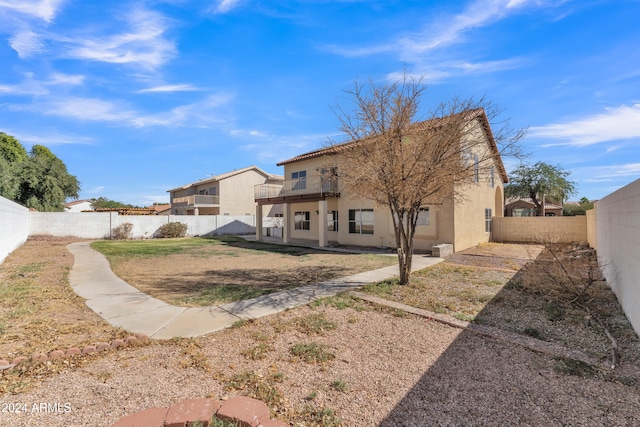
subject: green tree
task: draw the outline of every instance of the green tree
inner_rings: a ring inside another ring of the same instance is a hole
[[[0,132],[0,157],[10,163],[18,163],[22,162],[26,160],[28,156],[27,152],[17,139],[12,136],[5,134],[7,133]]]
[[[13,137],[4,133],[0,132],[0,195],[11,200],[15,199],[20,183],[19,176],[18,176],[22,163],[27,160],[28,154],[22,145]]]
[[[41,145],[34,145],[27,160],[23,164],[19,175],[20,185],[15,200],[28,207],[43,211],[63,211],[66,198],[78,198],[78,193],[80,189],[79,183],[76,177],[68,173],[67,169],[64,163],[51,152],[48,148]]]
[[[594,203],[590,201],[587,197],[582,197],[580,200],[578,205],[573,204],[569,205],[565,205],[563,208],[563,215],[568,216],[572,216],[585,215],[587,210],[593,209]]]
[[[532,165],[522,164],[515,169],[510,175],[510,183],[505,186],[505,197],[526,197],[531,198],[536,207],[536,216],[542,216],[542,197],[549,196],[562,202],[569,196],[575,193],[575,183],[568,179],[570,173],[559,166],[554,166],[544,162],[538,162]]]
[[[103,197],[94,198],[90,200],[94,209],[111,208],[136,208],[136,206],[130,204],[126,204]]]
[[[80,187],[77,178],[69,173],[64,163],[51,152],[48,148],[41,145],[34,145],[29,154],[17,139],[0,131],[0,195],[29,207],[44,211],[63,211],[66,199],[70,197],[77,198]]]

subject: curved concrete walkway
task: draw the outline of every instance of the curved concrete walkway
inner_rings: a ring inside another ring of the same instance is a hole
[[[75,242],[66,247],[74,255],[74,263],[69,277],[71,285],[76,293],[83,298],[89,307],[112,325],[134,333],[143,334],[155,339],[169,339],[175,337],[194,337],[217,331],[229,327],[238,320],[257,318],[309,303],[315,299],[331,296],[343,291],[352,290],[366,284],[385,280],[399,275],[398,265],[386,267],[341,278],[254,298],[216,306],[190,308],[173,306],[143,293],[115,275],[111,270],[107,259],[101,254],[90,247],[88,242]],[[438,263],[443,259],[414,254],[411,270],[418,270]]]

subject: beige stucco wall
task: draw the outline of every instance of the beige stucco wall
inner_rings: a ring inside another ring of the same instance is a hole
[[[461,202],[454,207],[453,200],[440,205],[428,205],[430,218],[428,226],[418,226],[414,242],[415,248],[421,250],[430,250],[435,245],[442,243],[453,243],[455,250],[461,250],[490,240],[490,233],[485,232],[485,208],[491,209],[494,216],[503,216],[503,194],[501,178],[496,167],[492,187],[488,169],[485,164],[481,169],[479,182],[471,184],[462,190],[464,196]],[[347,245],[396,247],[392,218],[388,206],[376,206],[372,200],[352,198],[340,187],[341,196],[336,199],[328,199],[328,210],[339,210],[339,233],[328,232],[329,241],[336,241],[340,244]],[[294,239],[318,240],[319,226],[319,219],[315,212],[320,210],[318,202],[289,203],[289,224],[291,232],[290,237]],[[311,188],[311,183],[318,174],[318,169],[339,165],[339,158],[335,156],[318,157],[284,165],[285,180],[290,180],[293,172],[306,171],[307,181],[307,188]],[[374,209],[374,235],[349,233],[348,212],[352,209],[368,209]],[[310,211],[310,230],[295,230],[293,226],[295,211]],[[480,158],[487,156],[480,152]]]
[[[587,225],[587,239],[589,246],[597,250],[598,249],[597,238],[597,203],[596,201],[594,208],[590,210],[586,211]]]
[[[254,187],[256,185],[265,183],[266,177],[254,170],[250,170],[224,179],[218,182],[218,194],[220,198],[219,211],[220,215],[253,215],[255,212]]]
[[[496,242],[521,242],[525,243],[534,242],[587,242],[587,216],[561,217],[511,217],[493,218],[492,240]]]
[[[478,180],[458,188],[460,198],[453,206],[454,217],[453,222],[453,240],[445,243],[454,243],[454,251],[459,251],[487,242],[491,239],[491,233],[486,231],[485,216],[485,209],[491,209],[491,217],[502,217],[504,212],[503,183],[497,166],[491,155],[488,145],[472,145],[471,151],[483,160],[479,163]],[[484,139],[484,133],[476,120],[469,125],[474,127],[469,136],[476,141]],[[489,171],[493,166],[493,176]]]

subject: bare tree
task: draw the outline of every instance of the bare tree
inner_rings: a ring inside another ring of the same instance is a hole
[[[392,215],[400,272],[400,284],[409,284],[417,220],[421,208],[429,204],[441,204],[448,200],[460,201],[465,186],[470,184],[480,176],[498,175],[497,167],[502,167],[498,145],[513,154],[519,154],[519,142],[525,131],[512,131],[506,122],[498,123],[499,131],[494,134],[489,123],[500,113],[500,109],[482,99],[478,101],[455,99],[439,105],[424,120],[416,122],[422,96],[426,88],[421,79],[405,75],[399,81],[380,85],[371,81],[365,84],[355,83],[353,89],[346,91],[354,105],[349,112],[339,105],[334,109],[340,121],[340,129],[352,141],[342,144],[333,144],[333,152],[340,154],[339,173],[341,185],[353,196],[372,200],[378,205],[388,207]]]
[[[609,340],[611,345],[611,369],[615,368],[619,361],[618,343],[607,324],[607,298],[611,298],[611,292],[607,285],[602,272],[607,266],[599,263],[597,258],[596,251],[585,244],[560,244],[557,237],[549,236],[539,239],[544,245],[545,251],[532,262],[528,264],[523,272],[525,279],[521,282],[527,290],[542,294],[554,301],[558,302],[567,307],[575,307],[584,313],[587,325],[591,326],[592,321],[598,325]]]

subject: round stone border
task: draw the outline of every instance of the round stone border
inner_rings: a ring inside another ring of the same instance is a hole
[[[9,369],[13,368],[26,361],[31,360],[35,362],[45,363],[49,361],[74,357],[80,357],[87,354],[97,353],[105,351],[112,350],[122,347],[132,347],[147,344],[150,340],[148,336],[144,334],[140,334],[136,336],[131,335],[123,339],[115,339],[109,342],[99,342],[95,345],[89,345],[82,347],[71,347],[66,350],[54,350],[48,353],[35,352],[28,356],[18,356],[9,361],[4,359],[0,359],[0,370]]]
[[[184,400],[169,407],[161,408],[151,408],[128,415],[115,422],[111,427],[185,427],[199,423],[204,427],[212,426],[212,420],[214,416],[220,420],[234,422],[240,427],[288,427],[289,424],[279,420],[270,420],[270,412],[266,404],[259,400],[242,396],[237,396],[222,402],[215,399],[205,398]]]

